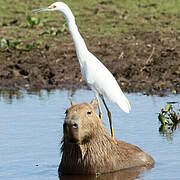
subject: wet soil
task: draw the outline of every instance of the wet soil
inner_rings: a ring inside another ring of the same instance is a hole
[[[180,33],[164,33],[152,32],[150,33],[138,33],[122,35],[115,38],[91,38],[85,37],[85,40],[90,51],[96,55],[106,67],[110,70],[117,80],[122,89],[127,92],[140,92],[148,94],[157,94],[162,95],[168,92],[180,93]],[[79,64],[76,56],[72,40],[69,34],[66,34],[67,38],[66,41],[53,44],[48,49],[33,49],[32,51],[14,50],[0,51],[0,88],[17,89],[21,88],[32,89],[77,88],[87,88],[87,87],[81,76]]]

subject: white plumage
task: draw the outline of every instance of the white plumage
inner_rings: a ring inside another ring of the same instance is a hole
[[[107,68],[91,53],[89,52],[87,53],[88,55],[86,61],[83,68],[85,72],[83,72],[84,79],[85,79],[88,84],[91,88],[93,90],[97,92],[102,95],[106,96],[110,101],[116,104],[123,110],[128,113],[131,110],[130,105],[128,100],[120,88],[116,80]]]
[[[53,11],[57,10],[61,11],[64,15],[66,19],[68,26],[70,34],[71,33],[73,41],[75,46],[76,52],[80,65],[82,75],[84,79],[92,90],[95,92],[97,98],[98,100],[98,94],[101,97],[106,108],[107,109],[109,118],[111,118],[110,112],[107,107],[104,100],[103,96],[105,96],[112,102],[118,105],[123,111],[128,112],[129,112],[131,108],[128,100],[125,95],[124,95],[117,82],[109,70],[90,52],[89,52],[83,39],[79,32],[75,22],[75,19],[70,9],[65,3],[61,2],[56,2],[46,8],[42,8],[40,9],[34,10],[35,12],[46,11]],[[110,121],[112,137],[113,136],[112,121],[111,123]]]

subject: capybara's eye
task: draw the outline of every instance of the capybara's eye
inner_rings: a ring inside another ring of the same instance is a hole
[[[66,115],[68,112],[68,110],[66,110],[65,113]]]
[[[88,111],[87,114],[90,115],[91,115],[92,111]]]

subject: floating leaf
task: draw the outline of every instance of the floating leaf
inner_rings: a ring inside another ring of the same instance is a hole
[[[159,129],[160,134],[161,134],[167,138],[167,140],[169,140],[173,137],[170,135],[172,135],[174,131],[178,128],[180,128],[180,114],[174,110],[174,108],[172,104],[173,103],[175,104],[177,102],[175,102],[171,102],[167,103],[164,109],[161,109],[161,111],[158,116],[158,118],[161,123],[161,125]]]
[[[170,118],[173,123],[176,124],[180,122],[180,117],[177,113],[176,115],[176,112],[172,111],[169,115]]]
[[[172,109],[172,105],[168,103],[167,103],[164,109],[164,110],[166,113],[170,111]]]
[[[168,124],[168,121],[165,116],[161,113],[160,112],[158,118],[162,125],[164,125]]]

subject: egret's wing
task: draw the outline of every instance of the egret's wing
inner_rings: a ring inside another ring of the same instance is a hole
[[[120,108],[126,112],[129,112],[131,108],[128,100],[122,91],[118,84],[116,80],[108,69],[92,54],[90,52],[89,60],[85,67],[86,71],[86,79],[88,84],[99,93],[105,96],[111,101],[117,104]]]

